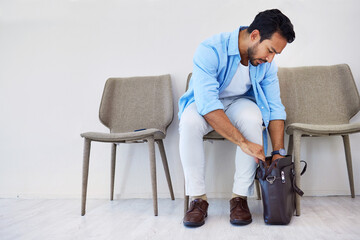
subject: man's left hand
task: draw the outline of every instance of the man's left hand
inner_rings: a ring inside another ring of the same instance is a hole
[[[285,156],[281,156],[280,154],[276,154],[272,156],[272,162],[279,158],[283,158]]]

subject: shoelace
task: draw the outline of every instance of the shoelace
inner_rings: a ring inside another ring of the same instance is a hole
[[[230,210],[231,211],[239,206],[240,203],[240,207],[245,210],[246,208],[246,203],[244,199],[240,198],[235,198],[234,200],[235,204],[234,205]],[[243,203],[244,202],[244,205]]]
[[[193,210],[197,209],[202,213],[205,215],[206,213],[200,206],[201,202],[199,202],[195,200],[194,200],[192,204],[191,203],[191,207],[188,211],[188,212],[192,212]]]

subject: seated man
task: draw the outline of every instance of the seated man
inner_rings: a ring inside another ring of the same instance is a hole
[[[264,125],[268,129],[274,151],[272,155],[274,160],[284,154],[284,122],[286,114],[280,98],[280,94],[276,64],[272,61],[276,54],[280,54],[288,43],[293,42],[295,35],[292,23],[282,12],[276,9],[272,9],[259,13],[249,27],[241,27],[230,33],[222,33],[214,36],[202,42],[196,51],[193,59],[194,67],[188,90],[179,100],[179,109],[180,155],[184,172],[186,194],[191,197],[190,207],[185,216],[183,222],[185,226],[200,226],[204,224],[207,214],[208,204],[205,189],[205,162],[203,142],[203,136],[211,131],[215,130],[224,137],[238,146],[235,159],[236,170],[234,179],[232,199],[230,201],[230,220],[231,224],[244,225],[251,223],[252,219],[247,203],[247,197],[253,195],[253,189],[255,173],[259,159],[264,161],[267,146],[266,131],[262,131]],[[264,138],[264,150],[262,143]]]

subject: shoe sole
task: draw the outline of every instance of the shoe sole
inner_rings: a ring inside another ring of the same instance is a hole
[[[252,219],[248,220],[230,220],[230,223],[234,225],[247,225],[251,223],[252,221]]]
[[[203,225],[204,225],[205,221],[205,220],[199,223],[197,222],[188,222],[183,220],[183,222],[184,226],[189,227],[199,227]],[[208,218],[206,217],[208,216],[206,212],[205,218]]]
[[[199,227],[203,225],[204,225],[205,221],[199,223],[195,222],[187,222],[183,221],[184,226],[189,227]]]

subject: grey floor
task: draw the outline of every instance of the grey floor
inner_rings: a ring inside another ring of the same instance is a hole
[[[264,224],[262,217],[262,202],[254,199],[249,199],[249,206],[253,215],[253,222],[246,226],[232,226],[229,222],[229,204],[227,199],[210,199],[209,216],[204,226],[193,229],[182,226],[183,208],[183,199],[177,199],[173,202],[169,199],[159,199],[159,216],[153,216],[152,199],[123,199],[111,201],[105,200],[88,200],[87,215],[80,217],[80,200],[46,200],[24,199],[0,199],[0,240],[16,239],[172,239],[274,239],[278,240],[287,239],[355,239],[360,239],[360,195],[353,199],[345,195],[344,197],[303,197],[302,202],[302,217],[294,217],[288,226],[269,226]]]

